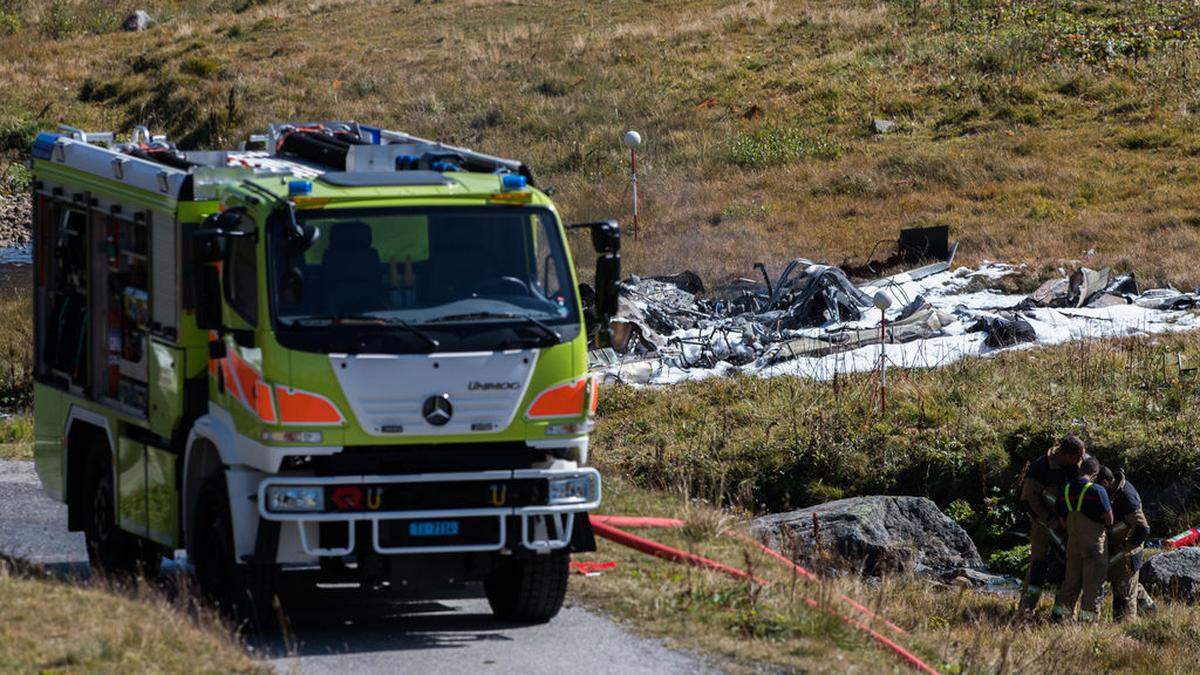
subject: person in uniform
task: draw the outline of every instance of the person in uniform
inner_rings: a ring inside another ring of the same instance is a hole
[[[1142,508],[1140,496],[1136,489],[1119,470],[1114,472],[1107,467],[1101,467],[1098,482],[1109,494],[1112,506],[1114,522],[1108,533],[1108,552],[1109,566],[1107,576],[1113,592],[1113,619],[1118,621],[1128,618],[1136,618],[1139,611],[1153,611],[1155,607],[1153,600],[1139,582],[1139,574],[1142,561],[1142,545],[1149,533],[1149,524]]]
[[[1056,448],[1037,458],[1029,466],[1022,481],[1021,499],[1029,510],[1031,521],[1029,540],[1030,544],[1030,563],[1024,579],[1019,607],[1021,612],[1030,613],[1036,610],[1045,586],[1049,581],[1055,538],[1061,543],[1063,534],[1052,531],[1058,520],[1055,510],[1056,502],[1064,487],[1075,475],[1077,467],[1087,453],[1083,441],[1074,435],[1068,435],[1061,439]]]
[[[1075,605],[1079,604],[1078,618],[1082,621],[1091,622],[1097,618],[1104,584],[1107,577],[1108,563],[1105,548],[1107,528],[1113,524],[1113,513],[1107,491],[1095,481],[1100,473],[1100,464],[1095,458],[1089,457],[1082,461],[1076,475],[1063,489],[1057,505],[1058,514],[1067,532],[1066,558],[1066,574],[1055,600],[1052,616],[1059,620],[1075,618]]]

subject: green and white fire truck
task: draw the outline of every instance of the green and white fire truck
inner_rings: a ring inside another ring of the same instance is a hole
[[[36,468],[47,491],[68,505],[70,530],[84,532],[92,565],[108,572],[155,571],[161,559],[183,548],[201,589],[227,608],[261,617],[268,612],[280,577],[347,581],[421,595],[480,580],[496,616],[538,622],[554,616],[564,599],[570,553],[595,549],[587,512],[600,504],[601,476],[586,464],[597,386],[587,372],[588,331],[603,330],[616,305],[620,233],[615,221],[584,224],[598,253],[594,295],[579,293],[564,224],[523,163],[353,122],[279,123],[230,151],[183,151],[139,126],[128,141],[67,127],[38,135],[32,149],[33,186]]]

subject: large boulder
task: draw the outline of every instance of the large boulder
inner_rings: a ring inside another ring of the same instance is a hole
[[[1189,547],[1163,553],[1149,558],[1143,566],[1140,575],[1140,581],[1153,594],[1169,595],[1194,602],[1200,600],[1200,548]]]
[[[870,575],[901,571],[936,574],[964,568],[981,569],[984,565],[975,544],[960,526],[940,511],[931,500],[921,497],[889,496],[869,496],[844,499],[785,513],[769,515],[757,519],[751,524],[756,534],[778,550],[802,560],[822,559],[831,554],[845,564]]]

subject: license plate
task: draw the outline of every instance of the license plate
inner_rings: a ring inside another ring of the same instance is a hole
[[[440,537],[457,536],[459,533],[459,522],[455,520],[453,521],[414,521],[409,523],[408,532],[410,536],[419,537]]]

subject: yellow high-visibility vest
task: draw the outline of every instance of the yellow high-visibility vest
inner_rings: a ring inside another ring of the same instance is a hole
[[[1088,482],[1082,489],[1078,498],[1074,509],[1071,508],[1071,502],[1069,496],[1070,483],[1068,483],[1064,488],[1064,500],[1066,504],[1068,512],[1080,512],[1082,507],[1082,502],[1086,493],[1094,484],[1093,482]]]

